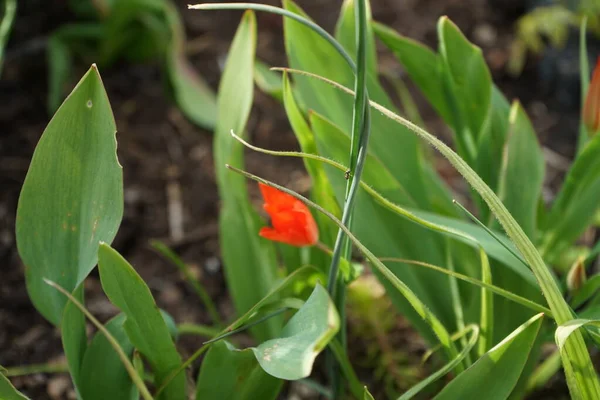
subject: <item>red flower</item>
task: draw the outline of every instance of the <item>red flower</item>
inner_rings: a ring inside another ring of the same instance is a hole
[[[265,211],[270,215],[272,227],[264,227],[260,230],[259,235],[267,239],[280,242],[299,247],[314,245],[318,240],[318,229],[315,220],[305,204],[292,196],[277,189],[259,182],[259,187],[265,202],[263,206]]]
[[[592,135],[600,129],[600,58],[599,56],[596,66],[594,70],[592,79],[586,96],[582,114],[583,121],[588,130],[590,135]]]

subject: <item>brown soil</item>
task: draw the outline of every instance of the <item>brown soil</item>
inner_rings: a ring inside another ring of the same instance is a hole
[[[134,65],[119,63],[108,69],[100,67],[118,125],[119,158],[124,167],[125,187],[125,216],[114,245],[136,268],[151,288],[159,305],[180,322],[211,323],[201,304],[176,270],[149,248],[148,241],[154,238],[165,239],[195,269],[224,317],[233,317],[233,310],[221,271],[217,227],[218,198],[213,171],[212,136],[185,119],[165,94],[159,64]],[[14,237],[14,219],[18,196],[33,150],[49,118],[46,111],[47,75],[45,48],[47,37],[54,29],[74,18],[62,1],[32,0],[20,3],[15,27],[8,46],[7,59],[0,84],[0,237],[0,365],[8,367],[60,360],[62,352],[59,333],[37,313],[28,299]],[[488,7],[486,0],[377,0],[373,6],[375,18],[414,38],[436,46],[435,25],[439,15],[448,14],[472,40],[482,46],[497,81],[509,97],[522,97],[544,141],[564,155],[572,154],[574,132],[561,129],[577,118],[576,112],[559,121],[550,100],[541,95],[534,62],[517,81],[509,78],[504,73],[512,33],[513,15],[503,15]],[[182,12],[190,40],[202,45],[191,51],[190,58],[214,89],[218,86],[219,61],[223,60],[240,17],[238,12],[198,13],[185,10],[186,1],[176,1]],[[257,145],[274,149],[297,149],[280,104],[258,92],[248,131]],[[248,153],[247,162],[250,169],[300,191],[305,191],[309,183],[299,160],[272,158]],[[64,375],[37,374],[13,379],[14,384],[34,399],[67,398],[73,394]],[[272,65],[285,65],[280,18],[262,14],[259,18],[259,57]],[[179,186],[184,214],[184,239],[174,242],[170,239],[167,186],[171,182]],[[106,320],[116,312],[102,293],[97,275],[93,273],[87,283],[87,306],[100,320]],[[331,31],[338,14],[339,1],[306,0],[299,3],[321,24]],[[411,363],[416,363],[423,346],[400,320],[403,332],[393,345],[410,347]],[[444,135],[445,130],[439,119],[425,106],[424,116],[431,131]],[[179,344],[185,358],[201,344],[202,339],[186,337]],[[381,68],[400,74],[398,64],[386,53],[381,56]],[[73,77],[73,83],[89,65],[79,64]],[[443,170],[444,175],[455,177],[453,171]],[[357,348],[355,356],[365,353],[365,349]],[[365,377],[365,381],[376,382],[373,378]]]

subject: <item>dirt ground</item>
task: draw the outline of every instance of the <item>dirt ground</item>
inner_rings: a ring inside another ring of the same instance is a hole
[[[213,171],[212,136],[185,119],[165,94],[159,64],[135,65],[120,63],[107,69],[99,66],[118,124],[119,160],[124,167],[125,191],[125,216],[114,245],[136,268],[151,288],[159,305],[180,322],[209,323],[209,319],[195,296],[174,267],[154,253],[147,244],[151,238],[166,240],[197,271],[223,316],[231,317],[233,312],[221,269],[217,228],[218,197]],[[60,334],[37,313],[28,299],[14,236],[14,222],[17,199],[35,146],[49,119],[46,109],[47,71],[45,48],[49,34],[61,24],[74,20],[64,0],[29,0],[20,3],[15,28],[8,45],[7,58],[0,85],[0,366],[9,367],[61,360]],[[573,153],[578,105],[561,96],[561,90],[544,76],[543,59],[531,58],[520,78],[511,78],[505,72],[515,19],[524,11],[489,0],[375,0],[373,6],[374,17],[407,35],[432,46],[436,45],[435,27],[438,16],[447,15],[476,43],[482,47],[496,81],[509,98],[520,97],[531,116],[543,143],[554,151],[550,153],[559,171]],[[220,73],[219,66],[224,57],[240,17],[240,12],[199,13],[185,10],[186,0],[177,2],[181,10],[190,40],[195,43],[189,55],[194,65],[216,90]],[[297,145],[288,125],[282,108],[277,102],[257,91],[255,105],[248,129],[255,144],[273,149],[296,149]],[[248,167],[297,190],[306,191],[309,183],[300,161],[247,154]],[[15,385],[35,399],[64,399],[73,397],[66,375],[36,374],[13,379]],[[258,17],[259,36],[258,57],[272,65],[285,65],[280,18],[263,14]],[[335,23],[341,1],[300,0],[299,4],[324,27],[331,30]],[[87,306],[99,319],[106,320],[116,312],[102,293],[97,274],[93,273],[86,285]],[[176,241],[171,239],[167,206],[174,201],[167,188],[171,182],[180,189],[184,218],[184,238]],[[423,346],[399,318],[396,346],[405,346],[417,361]],[[424,118],[431,132],[446,135],[444,127],[430,109],[424,107]],[[186,337],[179,344],[184,357],[201,345],[202,338]],[[402,73],[391,55],[384,53],[380,57],[381,68],[396,75]],[[443,162],[439,168],[453,183],[456,176]],[[89,65],[77,65],[73,83]],[[558,391],[546,398],[554,398],[564,391],[559,383]],[[365,382],[376,382],[374,377],[364,376]],[[356,347],[355,358],[366,350]]]

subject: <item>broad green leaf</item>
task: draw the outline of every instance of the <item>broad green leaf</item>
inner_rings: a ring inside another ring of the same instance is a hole
[[[171,42],[165,55],[165,60],[167,72],[171,85],[176,103],[186,117],[201,127],[212,129],[216,123],[217,107],[215,95],[203,78],[196,72],[186,57],[185,50],[185,31],[176,9],[169,3],[165,3],[165,10],[172,36]]]
[[[280,101],[282,100],[283,91],[282,86],[282,78],[280,73],[270,70],[269,66],[257,59],[254,66],[254,79],[256,84],[260,89],[262,91],[270,95],[274,98]]]
[[[484,123],[487,117],[490,104],[492,85],[491,76],[482,54],[481,49],[470,43],[454,23],[446,17],[442,17],[438,23],[439,52],[445,68],[449,74],[444,74],[446,79],[450,78],[452,82],[448,82],[452,98],[446,100],[450,103],[450,109],[455,111],[453,125],[459,142],[468,144],[471,139],[474,145],[478,140]],[[469,137],[461,137],[461,135],[469,135]],[[469,132],[464,132],[465,127]]]
[[[510,105],[499,89],[494,85],[492,89],[490,112],[489,111],[488,120],[481,133],[477,145],[476,158],[474,168],[475,170],[489,187],[497,190],[499,181],[503,155],[506,138],[509,128],[509,121]],[[477,199],[479,211],[480,220],[487,224],[490,220],[491,213],[481,199]]]
[[[524,367],[541,325],[543,314],[538,314],[530,319],[479,359],[469,368],[450,382],[435,398],[436,400],[451,399],[478,399],[485,393],[486,400],[504,400],[510,395],[518,380]]]
[[[4,53],[5,47],[9,37],[10,31],[12,27],[16,13],[17,0],[4,0],[3,12],[0,18],[0,75],[1,75],[4,58]]]
[[[267,341],[252,349],[260,365],[268,374],[281,379],[290,380],[295,380],[307,377],[311,373],[314,361],[319,353],[323,350],[338,331],[340,326],[339,316],[335,307],[327,292],[321,285],[317,284],[312,294],[298,312],[288,321],[279,338]]]
[[[196,391],[196,400],[219,400],[223,399],[240,400],[252,400],[256,399],[275,400],[280,392],[283,382],[265,373],[258,363],[251,350],[240,351],[224,340],[213,344],[203,360],[198,377]]]
[[[449,106],[442,90],[442,62],[439,56],[435,52],[423,45],[409,38],[402,36],[392,29],[380,23],[373,23],[374,31],[378,38],[382,41],[384,45],[390,49],[400,62],[411,79],[423,93],[426,98],[445,121],[449,123],[452,117],[452,112]]]
[[[155,382],[158,387],[167,379],[174,370],[181,366],[181,358],[175,347],[168,328],[156,304],[148,287],[127,261],[118,253],[106,244],[101,244],[98,251],[100,276],[103,289],[110,301],[124,313],[127,318],[123,325],[129,339],[148,361],[155,375]],[[180,373],[172,379],[159,398],[164,399],[180,399],[185,397],[185,373]]]
[[[553,205],[548,218],[547,232],[542,245],[542,250],[549,260],[553,260],[561,254],[569,244],[573,243],[593,221],[594,216],[600,207],[600,162],[600,134],[596,136],[588,142],[578,155],[568,172],[563,185]]]
[[[219,114],[216,123],[214,143],[215,167],[222,205],[219,218],[221,253],[223,257],[228,287],[238,314],[243,314],[263,298],[274,284],[277,277],[277,263],[275,249],[271,242],[258,236],[259,229],[263,223],[248,199],[246,183],[241,177],[231,173],[226,168],[226,164],[243,167],[243,149],[230,134],[232,130],[239,135],[243,135],[253,99],[253,70],[255,62],[256,32],[256,23],[254,14],[250,11],[245,13],[231,46],[219,88],[218,103]],[[260,341],[277,336],[283,322],[278,318],[274,318],[256,327],[251,331]]]
[[[26,267],[26,279],[29,296],[40,313],[55,325],[59,324],[66,301],[64,296],[43,282],[42,278],[50,279],[71,292],[81,283],[97,263],[98,242],[103,241],[109,243],[113,240],[121,220],[123,211],[123,193],[122,170],[116,157],[115,124],[108,99],[96,66],[92,66],[57,112],[48,125],[37,146],[21,192],[17,211],[16,234],[19,253]]]
[[[17,390],[12,384],[8,378],[3,374],[0,369],[0,399],[5,400],[29,400],[29,398],[24,395]]]
[[[499,196],[506,207],[532,241],[536,240],[535,234],[536,230],[537,212],[544,181],[545,163],[543,154],[532,126],[520,103],[514,101],[510,114],[510,128],[504,152],[500,179]]]
[[[353,59],[356,59],[356,41],[355,0],[344,0],[336,26],[335,31],[335,37]],[[376,49],[371,21],[372,21],[370,2],[366,0],[367,16],[367,35],[366,58],[367,74],[373,76],[377,76],[377,60]]]
[[[80,376],[79,392],[82,399],[90,400],[117,399],[129,399],[134,400],[139,398],[138,390],[118,356],[106,338],[101,332],[97,332],[88,346],[82,361]],[[106,324],[106,328],[118,342],[125,353],[131,358],[134,349],[124,329],[125,315],[120,313]]]

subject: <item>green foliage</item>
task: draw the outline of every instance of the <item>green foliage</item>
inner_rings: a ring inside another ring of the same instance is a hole
[[[115,125],[108,99],[97,69],[94,65],[82,79],[48,125],[37,146],[21,192],[17,212],[16,235],[19,253],[26,267],[27,288],[32,302],[44,317],[57,326],[60,322],[66,298],[43,282],[43,278],[52,280],[70,292],[82,283],[97,262],[98,243],[102,241],[110,244],[116,233],[123,214],[123,194],[122,171],[116,156]]]
[[[5,47],[9,37],[10,31],[12,27],[16,13],[16,8],[17,0],[4,0],[4,5],[3,12],[0,18],[0,75],[1,75],[4,58]]]
[[[251,350],[239,350],[229,343],[223,340],[214,344],[208,352],[202,363],[197,382],[196,395],[196,400],[212,399],[251,400],[256,399],[273,400],[277,398],[283,382],[265,373],[258,363]]]
[[[148,361],[155,375],[155,383],[159,386],[168,383],[159,399],[180,399],[185,396],[185,373],[178,373],[174,378],[172,374],[181,364],[181,359],[171,338],[169,330],[155,303],[148,287],[127,261],[108,245],[101,244],[98,252],[100,276],[103,289],[112,303],[122,311],[126,317],[123,327],[130,341]]]
[[[10,381],[2,372],[0,366],[0,398],[4,400],[29,400],[29,398],[25,396],[14,388]]]
[[[339,329],[340,324],[339,317],[334,305],[326,291],[321,285],[317,284],[313,292],[301,309],[290,319],[280,334],[280,338],[268,340],[252,350],[263,370],[271,375],[281,379],[294,380],[304,378],[310,375],[315,358],[335,335]]]
[[[65,86],[68,82],[74,59],[93,59],[103,68],[113,65],[117,60],[125,59],[131,62],[146,62],[150,60],[158,60],[162,66],[174,100],[186,117],[200,126],[209,129],[214,127],[216,112],[216,97],[200,75],[193,69],[185,54],[185,30],[174,4],[169,0],[134,0],[102,1],[83,0],[72,2],[71,6],[82,21],[61,26],[51,35],[48,48],[49,74],[49,86],[48,107],[51,114],[55,111],[62,100]]]
[[[141,378],[145,375],[154,385],[156,399],[180,399],[187,396],[185,369],[206,352],[197,380],[195,398],[276,399],[285,381],[310,377],[317,357],[328,345],[340,371],[329,367],[333,397],[342,396],[339,376],[344,375],[349,392],[356,398],[373,398],[354,372],[346,347],[346,305],[357,333],[380,347],[382,370],[396,380],[394,351],[387,338],[394,320],[391,303],[431,346],[428,356],[443,349],[441,368],[408,390],[400,399],[408,399],[452,371],[455,375],[436,397],[441,399],[476,398],[486,392],[491,399],[521,398],[542,346],[553,333],[573,398],[596,399],[600,390],[585,339],[600,344],[598,274],[573,290],[568,304],[551,268],[573,253],[583,268],[600,250],[572,245],[595,220],[600,192],[599,138],[584,142],[549,213],[540,199],[544,175],[543,155],[528,117],[517,101],[511,106],[493,84],[480,49],[470,43],[455,25],[443,17],[438,24],[438,53],[371,21],[369,4],[362,0],[345,0],[336,27],[336,40],[312,23],[294,2],[285,0],[283,9],[262,5],[199,5],[194,9],[249,8],[284,15],[284,42],[291,68],[281,76],[256,60],[256,21],[253,11],[245,12],[231,45],[215,106],[202,81],[197,80],[183,54],[184,32],[172,5],[161,0],[100,2],[76,9],[101,22],[64,28],[49,43],[54,71],[67,78],[74,44],[83,38],[95,40],[106,63],[118,59],[126,48],[133,60],[156,56],[165,63],[175,97],[186,114],[198,124],[215,125],[214,146],[215,169],[220,198],[219,233],[228,289],[239,317],[226,328],[210,327],[217,334],[183,362],[175,346],[175,322],[158,308],[149,289],[130,264],[109,246],[120,222],[123,208],[121,169],[116,158],[115,127],[108,100],[95,66],[87,73],[51,121],[37,147],[18,206],[17,241],[24,262],[30,296],[42,314],[61,329],[64,352],[76,390],[82,399],[152,397]],[[274,245],[257,235],[263,222],[250,201],[245,176],[274,187],[317,209],[321,243],[308,250]],[[399,116],[378,81],[374,34],[393,52],[422,93],[453,131],[457,152],[421,127]],[[303,153],[270,151],[256,148],[244,140],[256,82],[261,89],[281,101]],[[268,154],[302,157],[312,181],[311,200],[244,171],[244,148],[236,141]],[[476,218],[463,208],[471,222],[453,205],[451,193],[422,149],[421,140],[438,150],[471,185]],[[84,280],[98,260],[102,289],[121,313],[103,326],[84,308]],[[387,292],[377,299],[351,292],[346,303],[344,286],[359,274],[343,235],[360,251]],[[223,339],[249,329],[257,345],[239,350]],[[332,272],[339,254],[343,280],[330,273],[329,294],[321,285],[330,262]],[[22,398],[0,374],[0,397]],[[220,318],[203,288],[194,286],[217,322]],[[100,330],[88,344],[85,316]],[[552,369],[543,364],[531,380],[536,385]],[[186,266],[164,246],[160,250],[186,273]],[[533,315],[541,310],[559,326],[542,325],[542,314]],[[60,91],[63,84],[54,79],[53,90]]]
[[[507,399],[515,386],[538,334],[542,321],[543,314],[538,314],[522,325],[510,335],[479,359],[467,370],[451,381],[435,398],[436,400],[451,399],[463,399],[478,398],[484,392],[487,399],[501,400]]]
[[[253,12],[247,12],[244,16],[233,41],[219,88],[218,108],[227,111],[219,113],[215,130],[214,152],[217,180],[221,202],[219,218],[221,251],[223,256],[228,286],[238,313],[243,314],[267,294],[277,278],[277,264],[275,250],[271,242],[258,237],[258,232],[262,224],[248,197],[245,181],[239,177],[226,172],[226,164],[243,167],[243,150],[231,136],[230,131],[243,135],[253,100],[253,72],[255,60],[256,34],[256,22]],[[273,319],[264,324],[256,327],[253,331],[260,339],[265,340],[276,336],[281,328],[281,320]]]

